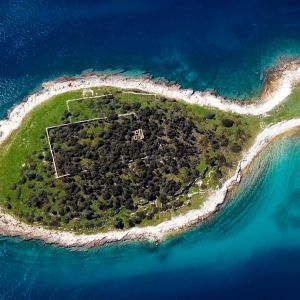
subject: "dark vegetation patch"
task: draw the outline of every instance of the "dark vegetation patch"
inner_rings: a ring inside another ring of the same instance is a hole
[[[234,125],[234,121],[230,119],[223,119],[222,122],[223,126],[229,128],[233,126]]]
[[[209,120],[214,119],[216,114],[212,112],[209,112],[205,114],[204,118]]]
[[[232,152],[237,153],[241,151],[242,149],[243,148],[239,145],[235,143],[235,145],[234,143],[231,147]]]
[[[137,109],[137,116],[119,116],[115,114],[107,119],[55,128],[50,130],[50,139],[53,146],[56,164],[59,174],[70,174],[72,177],[61,179],[68,193],[63,200],[71,205],[79,198],[78,194],[85,199],[91,199],[98,202],[103,211],[112,208],[116,210],[121,208],[136,209],[136,199],[140,199],[145,203],[159,199],[168,203],[169,198],[181,193],[185,187],[195,180],[200,175],[196,168],[199,163],[201,148],[198,144],[200,137],[199,131],[193,121],[182,116],[181,109],[174,110],[169,115],[166,110],[150,108]],[[134,133],[140,129],[144,137],[139,140],[134,140]],[[89,201],[85,200],[86,208],[90,208]]]

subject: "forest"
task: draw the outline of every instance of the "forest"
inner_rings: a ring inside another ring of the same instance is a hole
[[[222,183],[228,172],[234,165],[243,148],[243,144],[250,139],[251,133],[238,115],[225,116],[217,111],[204,110],[199,113],[186,104],[164,98],[147,101],[138,98],[128,101],[116,94],[77,103],[81,106],[70,111],[66,110],[61,112],[61,125],[47,128],[49,144],[45,133],[40,136],[43,147],[27,156],[27,162],[21,171],[20,179],[11,185],[5,203],[6,208],[13,211],[17,208],[12,199],[16,198],[26,209],[18,211],[18,215],[30,223],[40,223],[49,227],[60,227],[77,229],[113,228],[122,229],[138,225],[151,220],[163,212],[176,210],[192,204],[192,199],[187,196],[194,189],[205,191]],[[101,117],[90,121],[80,121],[81,114],[85,120],[88,115]],[[55,176],[54,163],[59,177]],[[54,153],[52,159],[49,145]]]

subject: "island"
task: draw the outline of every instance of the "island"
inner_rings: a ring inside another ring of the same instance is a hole
[[[300,91],[297,85],[300,78],[300,61],[281,61],[278,66],[267,73],[260,99],[245,103],[239,103],[222,98],[214,92],[198,92],[182,89],[177,85],[166,82],[159,82],[147,77],[137,78],[118,75],[96,74],[67,78],[44,84],[43,89],[12,110],[8,119],[0,122],[0,233],[21,236],[27,239],[41,239],[47,242],[69,247],[90,247],[111,242],[138,239],[148,239],[157,242],[166,236],[200,222],[211,216],[228,197],[228,192],[232,191],[253,159],[275,137],[300,125]]]

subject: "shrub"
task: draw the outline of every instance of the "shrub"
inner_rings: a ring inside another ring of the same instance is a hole
[[[110,122],[118,119],[118,117],[117,113],[113,112],[111,112],[108,116],[107,118]]]
[[[9,203],[7,203],[6,202],[5,207],[10,210],[12,207],[13,206]]]
[[[147,219],[150,220],[154,217],[154,214],[152,212],[148,212],[146,216]]]
[[[40,160],[44,159],[44,156],[41,152],[39,155],[38,153],[38,157]]]
[[[33,223],[34,221],[34,220],[33,216],[30,215],[26,217],[26,221],[29,223]]]
[[[133,219],[131,218],[129,218],[128,223],[130,227],[134,227],[135,225],[135,223]]]
[[[122,219],[118,218],[115,220],[115,224],[114,224],[116,228],[121,229],[125,228],[124,227],[124,224]]]
[[[242,148],[241,147],[241,146],[235,143],[236,144],[233,144],[230,148],[232,152],[236,153],[240,152]]]
[[[230,119],[223,119],[222,122],[223,126],[228,128],[233,126],[234,125],[234,121]]]
[[[24,175],[19,181],[19,184],[22,184],[26,183],[27,179]]]
[[[39,181],[43,181],[43,179],[44,179],[42,175],[38,174],[37,173],[36,180]]]
[[[17,186],[16,184],[12,184],[10,188],[12,189],[10,190],[16,190]]]
[[[63,114],[63,118],[66,119],[70,117],[71,115],[71,113],[69,111],[65,110]]]
[[[139,216],[135,215],[134,215],[130,217],[129,220],[129,226],[132,227],[136,225],[134,224],[140,224],[142,220],[141,220]]]
[[[33,172],[30,172],[26,174],[29,180],[33,180],[36,179],[37,174],[36,173],[32,171]]]
[[[36,219],[37,222],[41,222],[43,220],[43,216],[37,216]]]
[[[183,205],[183,201],[181,200],[175,200],[173,203],[173,207],[176,208],[181,207]]]
[[[204,118],[207,119],[214,119],[215,117],[215,113],[211,112],[209,112],[205,114]]]
[[[222,137],[221,140],[221,146],[225,147],[228,146],[229,142],[228,138],[224,137]]]
[[[49,223],[49,225],[53,227],[57,227],[60,226],[60,219],[56,218],[52,219],[51,219]]]

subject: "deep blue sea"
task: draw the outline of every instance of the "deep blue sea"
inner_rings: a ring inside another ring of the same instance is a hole
[[[133,75],[150,72],[155,78],[163,78],[178,82],[183,86],[199,90],[214,89],[227,97],[245,99],[257,94],[262,85],[264,71],[275,64],[281,56],[292,57],[300,55],[300,1],[282,0],[219,1],[213,0],[98,0],[48,1],[2,0],[0,4],[0,117],[4,117],[9,109],[46,81],[64,75],[75,75],[87,70],[118,70]],[[300,299],[300,134],[279,139],[262,154],[242,183],[237,192],[223,209],[207,223],[157,246],[145,243],[129,243],[85,251],[71,251],[33,241],[26,242],[16,238],[0,237],[0,299],[247,299]]]

